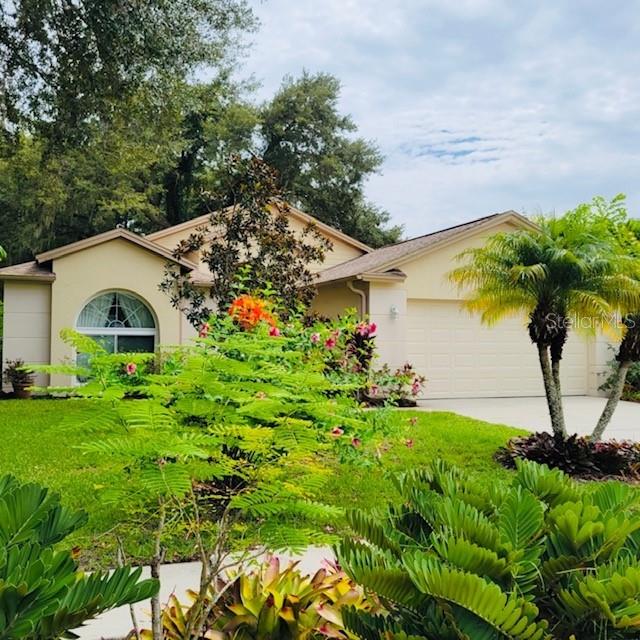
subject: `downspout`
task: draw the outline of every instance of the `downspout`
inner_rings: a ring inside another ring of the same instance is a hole
[[[354,281],[347,281],[347,288],[351,291],[355,293],[359,296],[361,300],[361,304],[360,319],[363,319],[366,314],[366,293],[360,289],[354,287]]]

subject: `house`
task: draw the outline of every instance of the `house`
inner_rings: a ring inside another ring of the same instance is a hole
[[[513,211],[495,214],[375,250],[292,207],[289,214],[292,228],[301,230],[313,221],[321,233],[330,239],[334,247],[323,264],[311,265],[317,276],[317,294],[312,307],[320,314],[334,316],[352,307],[378,324],[379,362],[395,368],[409,361],[428,379],[426,396],[434,398],[455,397],[499,397],[544,395],[536,354],[519,317],[489,328],[461,309],[461,294],[445,277],[455,264],[455,256],[468,247],[480,246],[491,234],[533,226],[526,218]],[[0,269],[0,278],[4,283],[4,317],[3,360],[19,358],[31,363],[59,363],[76,355],[58,336],[62,328],[71,327],[92,336],[113,351],[151,351],[157,346],[186,343],[195,335],[195,331],[158,288],[168,261],[190,276],[195,284],[207,287],[207,271],[196,254],[177,260],[171,250],[206,220],[205,216],[144,236],[120,228],[36,255],[35,261]],[[604,377],[609,356],[604,338],[572,335],[565,348],[563,393],[575,395],[595,394]],[[49,382],[54,385],[69,384],[69,379],[56,374]]]

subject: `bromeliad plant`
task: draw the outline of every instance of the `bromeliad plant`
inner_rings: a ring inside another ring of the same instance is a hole
[[[33,368],[25,365],[24,361],[20,359],[7,361],[3,374],[4,381],[11,384],[17,398],[25,399],[31,396],[31,388],[34,383]]]
[[[35,484],[22,484],[11,476],[3,476],[0,480],[0,640],[49,640],[78,637],[70,631],[103,612],[121,606],[149,598],[158,591],[158,583],[154,580],[140,581],[141,569],[120,568],[111,573],[95,572],[87,576],[79,571],[75,560],[69,551],[58,549],[57,545],[72,532],[86,522],[86,514],[72,513],[60,505],[58,496]]]
[[[401,501],[380,515],[352,512],[347,517],[358,538],[345,540],[338,548],[338,557],[349,577],[379,597],[388,613],[375,615],[349,610],[342,613],[347,628],[364,640],[396,639],[457,640],[469,639],[558,640],[632,639],[640,636],[640,496],[632,487],[615,481],[593,485],[578,485],[558,470],[520,460],[512,484],[481,484],[439,461],[429,468],[412,471],[396,479]]]
[[[628,441],[616,441],[598,442],[586,437],[575,435],[563,439],[546,432],[541,432],[511,439],[506,446],[496,452],[495,459],[508,468],[514,468],[516,459],[525,459],[540,463],[546,464],[550,467],[559,469],[572,476],[587,479],[617,478],[636,481],[640,478],[640,444]]]
[[[256,569],[233,577],[220,588],[224,593],[210,613],[209,617],[201,631],[203,637],[216,640],[318,640],[325,638],[356,639],[344,627],[341,614],[342,608],[348,606],[360,611],[375,611],[378,605],[365,595],[363,590],[352,582],[336,564],[328,563],[313,575],[303,575],[297,567],[297,563],[291,561],[283,570],[276,556],[267,560]],[[168,640],[184,640],[187,627],[192,614],[192,606],[183,606],[174,595],[162,615],[164,636]],[[197,594],[189,593],[191,603],[197,599]]]

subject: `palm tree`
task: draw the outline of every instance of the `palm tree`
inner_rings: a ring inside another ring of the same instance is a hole
[[[629,314],[623,319],[624,329],[624,334],[615,357],[618,364],[614,375],[609,397],[591,437],[594,442],[600,440],[614,413],[623,392],[628,371],[634,362],[640,362],[640,314]]]
[[[560,379],[560,367],[564,346],[573,322],[578,321],[580,327],[610,326],[616,312],[640,308],[640,281],[632,275],[637,270],[636,261],[626,256],[607,234],[599,233],[599,226],[585,224],[583,208],[579,208],[560,218],[539,220],[539,229],[500,233],[489,238],[483,247],[470,249],[457,256],[464,264],[450,273],[451,280],[469,293],[463,305],[470,311],[480,313],[483,323],[492,324],[509,315],[523,315],[528,318],[528,333],[537,350],[553,432],[564,439],[567,435],[563,412]]]

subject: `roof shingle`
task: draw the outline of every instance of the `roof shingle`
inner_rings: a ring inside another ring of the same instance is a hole
[[[320,272],[316,279],[316,285],[366,274],[381,274],[387,272],[398,262],[410,256],[453,238],[475,228],[479,228],[495,222],[498,218],[516,217],[523,221],[530,222],[515,211],[507,211],[502,213],[497,213],[468,222],[381,248]]]
[[[55,280],[55,274],[49,270],[41,266],[35,261],[32,261],[0,268],[0,280],[22,279],[27,280],[39,280],[51,282]]]

